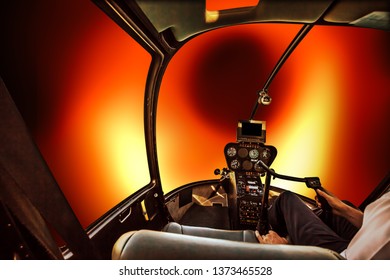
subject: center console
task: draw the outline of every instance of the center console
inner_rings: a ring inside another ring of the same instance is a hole
[[[231,219],[233,223],[233,227],[238,229],[245,228],[255,228],[259,220],[260,209],[264,192],[264,187],[262,180],[266,170],[258,163],[260,159],[266,165],[270,166],[277,155],[277,151],[275,147],[264,144],[265,140],[265,122],[255,121],[240,121],[238,126],[237,135],[237,142],[229,143],[225,146],[224,153],[228,168],[231,172],[231,182],[233,186],[233,190],[230,196],[230,204],[232,207]]]

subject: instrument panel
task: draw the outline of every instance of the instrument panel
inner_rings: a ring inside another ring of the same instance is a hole
[[[236,142],[234,143],[229,143],[225,146],[224,153],[229,170],[234,172],[235,187],[234,196],[236,200],[237,209],[234,210],[236,214],[234,219],[238,228],[255,228],[259,220],[260,206],[261,208],[264,188],[261,178],[266,172],[262,166],[258,164],[259,160],[263,161],[267,166],[270,166],[276,157],[277,151],[275,147],[255,142]]]
[[[254,143],[238,142],[236,143],[228,143],[225,147],[224,152],[227,164],[229,169],[234,172],[241,171],[262,173],[266,173],[262,166],[257,163],[259,159],[264,162],[269,167],[276,157],[277,151],[275,147],[262,144],[263,143]]]

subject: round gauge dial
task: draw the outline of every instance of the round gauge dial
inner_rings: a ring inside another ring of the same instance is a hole
[[[248,150],[245,148],[240,148],[238,151],[238,153],[239,157],[244,158],[248,156]]]
[[[255,171],[260,172],[264,171],[262,167],[257,163],[255,163],[254,167]]]
[[[236,160],[234,160],[230,163],[230,167],[233,169],[238,169],[240,166],[240,162],[239,161],[235,159]]]
[[[237,153],[237,151],[235,147],[230,147],[226,150],[228,151],[226,152],[229,157],[232,157],[236,155]]]
[[[251,161],[247,160],[246,159],[243,163],[243,169],[248,171],[252,169],[253,165],[253,163]]]
[[[253,159],[255,159],[259,157],[259,151],[257,149],[253,149],[249,151],[249,157]]]

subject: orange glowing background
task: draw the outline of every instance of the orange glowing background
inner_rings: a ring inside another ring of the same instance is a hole
[[[21,89],[26,95],[15,99],[55,177],[81,222],[85,227],[136,190],[148,184],[150,180],[145,152],[143,130],[143,96],[147,73],[151,57],[90,1],[53,1],[40,0],[33,3],[26,1],[30,8],[11,13],[10,22],[16,22],[5,47],[10,46],[1,68],[1,74],[11,93]],[[267,143],[278,148],[278,155],[272,167],[278,172],[296,176],[319,176],[324,185],[337,195],[359,205],[390,169],[390,136],[388,132],[390,119],[390,86],[389,33],[359,29],[316,27],[295,51],[274,80],[269,92],[273,100],[269,107],[260,107],[255,119],[267,120]],[[173,59],[162,82],[157,115],[157,142],[160,172],[165,193],[179,186],[194,181],[215,178],[213,169],[225,167],[223,149],[227,142],[235,140],[237,120],[249,118],[257,92],[263,85],[278,58],[300,27],[295,25],[250,25],[221,29],[197,37],[182,48]],[[306,195],[313,196],[304,186],[273,180],[274,185],[281,186]]]
[[[47,63],[42,67],[45,77],[41,79],[41,88],[53,87],[60,101],[56,101],[57,110],[48,116],[41,116],[41,120],[49,117],[53,123],[50,129],[42,125],[36,135],[38,143],[56,178],[84,226],[88,225],[132,193],[150,182],[145,145],[143,119],[143,96],[148,68],[152,57],[106,16],[101,13],[93,4],[89,3],[84,15],[80,19],[80,25],[77,31],[64,27],[74,36],[63,51],[69,52],[69,56],[51,66],[44,48],[41,54]],[[58,64],[63,73],[62,77],[52,71]],[[43,99],[51,98],[43,94],[52,94],[45,90],[39,98]],[[51,75],[58,79],[54,84]],[[47,26],[51,23],[46,21],[43,25]]]
[[[387,108],[390,104],[389,73],[388,56],[385,45],[389,46],[388,35],[378,31],[341,28],[316,27],[304,40],[278,74],[270,88],[269,94],[274,98],[269,107],[260,107],[256,119],[267,120],[267,143],[278,148],[278,155],[272,167],[279,173],[301,177],[319,176],[324,186],[339,196],[359,204],[372,191],[389,169],[389,136],[387,132],[390,115]],[[189,182],[213,177],[213,169],[226,166],[223,155],[223,147],[230,141],[235,141],[237,120],[249,118],[257,92],[262,86],[282,52],[301,26],[248,25],[218,30],[196,38],[176,55],[167,71],[160,94],[158,120],[158,149],[163,185],[173,188]],[[276,180],[271,183],[313,198],[313,191],[302,184]]]

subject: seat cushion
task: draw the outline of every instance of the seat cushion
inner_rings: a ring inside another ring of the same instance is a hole
[[[193,226],[181,225],[175,222],[171,222],[164,227],[162,231],[186,235],[212,238],[217,239],[221,239],[235,241],[239,241],[253,243],[258,243],[254,231],[250,230],[228,230],[216,229],[204,227],[197,227]]]

